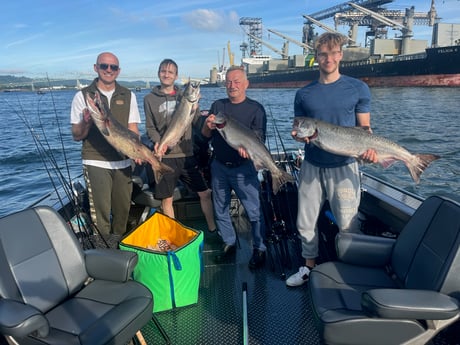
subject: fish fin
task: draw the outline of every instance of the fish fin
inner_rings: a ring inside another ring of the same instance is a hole
[[[260,164],[256,162],[253,162],[254,167],[256,171],[257,171],[261,170],[266,169],[266,168],[264,164]]]
[[[154,171],[154,175],[155,183],[157,184],[162,180],[163,174],[158,170],[154,170],[153,173]]]
[[[272,173],[272,185],[273,193],[276,195],[279,191],[281,187],[282,186],[288,182],[293,183],[295,180],[293,176],[287,172],[283,170],[279,169],[279,173],[277,173],[275,177]]]
[[[107,128],[104,128],[100,130],[101,132],[104,136],[110,136],[110,134]]]
[[[171,167],[161,162],[160,161],[159,167],[160,165],[160,169],[157,169],[153,171],[154,173],[155,182],[158,183],[160,182],[163,177],[164,173],[165,174],[173,173],[175,171]],[[152,168],[153,170],[153,167]]]
[[[391,166],[396,162],[397,162],[397,160],[392,158],[387,158],[389,159],[386,159],[378,162],[385,168],[387,168]]]
[[[431,163],[431,162],[440,158],[440,156],[432,154],[415,154],[416,157],[418,162],[416,165],[409,165],[411,164],[405,162],[406,165],[409,170],[410,173],[412,178],[417,185],[420,181],[420,177],[421,175],[424,171]]]
[[[87,107],[85,107],[82,111],[84,121],[87,123],[91,120],[91,116],[90,109]]]

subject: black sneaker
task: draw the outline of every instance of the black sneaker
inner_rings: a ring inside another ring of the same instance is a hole
[[[236,251],[236,246],[234,245],[229,245],[225,244],[219,254],[215,256],[215,261],[218,263],[225,262],[235,257]]]
[[[259,249],[254,249],[253,254],[248,264],[249,268],[254,269],[261,267],[264,265],[266,257],[266,255],[265,251],[257,250]]]
[[[205,237],[210,241],[208,242],[217,243],[223,243],[222,237],[220,235],[218,230],[216,229],[212,231],[208,230],[205,235]]]

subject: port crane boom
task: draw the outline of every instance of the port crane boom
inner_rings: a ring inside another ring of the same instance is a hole
[[[234,66],[234,53],[231,51],[230,42],[229,40],[227,43],[227,51],[229,59],[229,67]]]
[[[294,39],[287,36],[274,30],[270,29],[268,29],[268,31],[285,39],[303,48],[304,48],[304,50],[308,52],[309,51],[313,50],[314,48],[306,44]]]
[[[303,15],[303,17],[312,23],[315,24],[323,29],[328,32],[341,34],[340,32],[326,25],[310,16],[306,15]],[[355,42],[353,39],[349,38],[348,39],[349,43],[354,44]]]
[[[384,24],[394,28],[398,27],[401,28],[405,28],[405,26],[401,24],[375,12],[351,2],[349,2],[349,5],[362,12],[381,22]]]
[[[306,15],[302,15],[303,17],[312,23],[315,24],[323,29],[328,32],[335,33],[341,33],[336,30],[326,25],[310,16]]]
[[[283,46],[283,50],[280,50],[276,48],[262,40],[251,34],[247,32],[246,34],[250,37],[264,45],[275,52],[281,55],[283,59],[287,59],[288,57],[288,50],[287,46],[289,46],[285,43]]]

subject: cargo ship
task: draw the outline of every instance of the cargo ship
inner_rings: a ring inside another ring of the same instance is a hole
[[[342,74],[358,78],[366,82],[369,86],[402,87],[434,86],[455,87],[460,87],[460,45],[435,48],[429,48],[423,53],[399,56],[390,61],[375,61],[370,59],[361,61],[343,62],[339,68]],[[251,88],[292,88],[301,87],[318,78],[319,74],[317,65],[312,67],[296,68],[280,71],[272,71],[248,74]]]
[[[414,7],[408,8],[405,12],[385,10],[379,6],[385,3],[392,2],[392,0],[357,0],[358,1],[344,3],[308,16],[304,15],[307,20],[303,28],[304,36],[301,43],[273,30],[269,31],[302,46],[305,50],[303,55],[288,56],[285,50],[281,52],[254,35],[260,24],[252,18],[241,18],[240,23],[250,23],[248,34],[251,44],[257,43],[265,46],[281,54],[282,58],[275,59],[268,55],[258,54],[257,46],[252,46],[250,56],[242,59],[242,64],[246,69],[251,88],[294,88],[301,87],[318,78],[319,74],[318,67],[314,60],[313,48],[316,35],[313,29],[316,25],[329,32],[336,31],[321,23],[319,19],[324,19],[333,16],[336,24],[351,25],[348,34],[349,43],[344,49],[344,56],[340,65],[340,73],[366,81],[369,86],[400,87],[416,87],[420,86],[435,87],[460,87],[460,24],[440,23],[432,0],[429,12],[415,12]],[[413,39],[412,24],[433,26],[432,41]],[[367,26],[371,29],[366,34],[366,47],[359,47],[356,42],[357,26],[355,26],[357,17],[362,26]],[[401,29],[401,35],[392,39],[386,39],[387,27]]]

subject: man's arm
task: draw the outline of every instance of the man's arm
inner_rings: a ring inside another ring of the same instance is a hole
[[[80,123],[76,124],[72,124],[72,135],[74,140],[76,141],[80,141],[84,139],[88,136],[89,131],[92,124],[91,120],[87,122],[83,119]]]
[[[363,128],[365,130],[372,134],[372,130],[370,124],[370,113],[357,113],[356,116],[358,126]],[[378,162],[378,158],[377,153],[374,149],[370,148],[367,151],[362,154],[360,158],[365,162],[370,163],[376,163]]]
[[[144,97],[144,110],[146,121],[146,128],[147,134],[150,139],[153,143],[158,143],[161,139],[161,137],[154,123],[154,112],[147,98],[148,97]]]
[[[369,131],[371,134],[372,132],[372,131],[370,123],[370,113],[357,113],[356,115],[356,119],[358,126]]]
[[[133,132],[137,134],[138,136],[139,134],[138,124],[136,123],[129,123],[128,125],[128,129]]]
[[[71,130],[74,141],[81,141],[87,137],[92,124],[92,120],[89,111],[86,107],[84,99],[83,94],[80,90],[74,97],[72,101],[71,110],[71,117],[70,115],[71,123]]]

